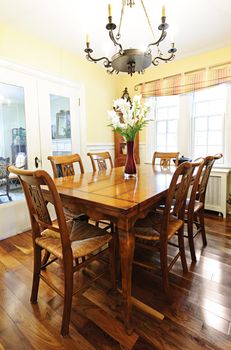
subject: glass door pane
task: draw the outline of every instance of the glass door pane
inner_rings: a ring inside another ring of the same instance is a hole
[[[8,173],[6,169],[7,165],[13,164],[19,168],[27,168],[27,146],[26,123],[25,113],[24,88],[8,84],[0,83],[0,162],[0,204],[2,204],[11,201],[23,200],[23,196],[20,183],[16,176]]]
[[[55,95],[50,94],[50,103],[51,123],[52,145],[52,155],[63,155],[72,153],[71,130],[70,107],[70,99],[67,97]]]

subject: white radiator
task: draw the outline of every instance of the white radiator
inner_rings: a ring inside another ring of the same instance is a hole
[[[226,217],[227,208],[227,204],[226,201],[228,197],[229,189],[229,174],[230,170],[228,169],[214,169],[211,173],[208,184],[206,195],[206,201],[205,208],[209,210],[212,210],[217,212],[222,213],[224,218]]]

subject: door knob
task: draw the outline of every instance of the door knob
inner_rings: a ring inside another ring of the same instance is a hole
[[[34,162],[35,160],[35,167],[38,168],[39,164],[41,161],[38,157],[35,157]]]

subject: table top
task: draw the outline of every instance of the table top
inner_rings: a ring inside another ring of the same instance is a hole
[[[63,197],[75,198],[93,205],[106,207],[116,209],[123,212],[128,212],[142,203],[143,205],[151,200],[158,201],[168,189],[174,172],[176,168],[173,166],[166,168],[155,165],[156,166],[145,164],[137,166],[137,178],[125,179],[124,176],[124,167],[119,167],[104,171],[92,173],[77,174],[77,175],[54,179],[59,194]]]

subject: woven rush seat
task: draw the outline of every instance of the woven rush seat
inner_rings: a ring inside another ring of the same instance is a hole
[[[203,203],[199,201],[196,200],[194,203],[194,212],[196,212],[200,210],[202,207],[203,209]],[[187,198],[186,202],[186,206],[185,211],[186,209],[186,215],[189,208],[189,206],[190,198]]]
[[[160,239],[161,225],[164,218],[164,217],[161,212],[157,212],[153,213],[152,211],[146,218],[137,220],[136,225],[135,223],[134,232],[135,236],[137,239],[137,241],[142,240],[152,241],[156,241]],[[167,235],[168,239],[171,239],[174,235],[182,226],[184,222],[183,220],[178,219],[172,215],[170,215],[168,228]],[[147,244],[149,244],[148,241]]]
[[[91,225],[85,222],[78,220],[70,220],[67,225],[69,230],[73,258],[80,258],[90,254],[96,251],[104,246],[112,240],[112,234],[106,234],[105,230],[99,228]],[[62,245],[59,232],[50,229],[46,229],[41,233],[41,237],[37,237],[35,240],[36,244],[40,246],[58,258],[63,260]]]

